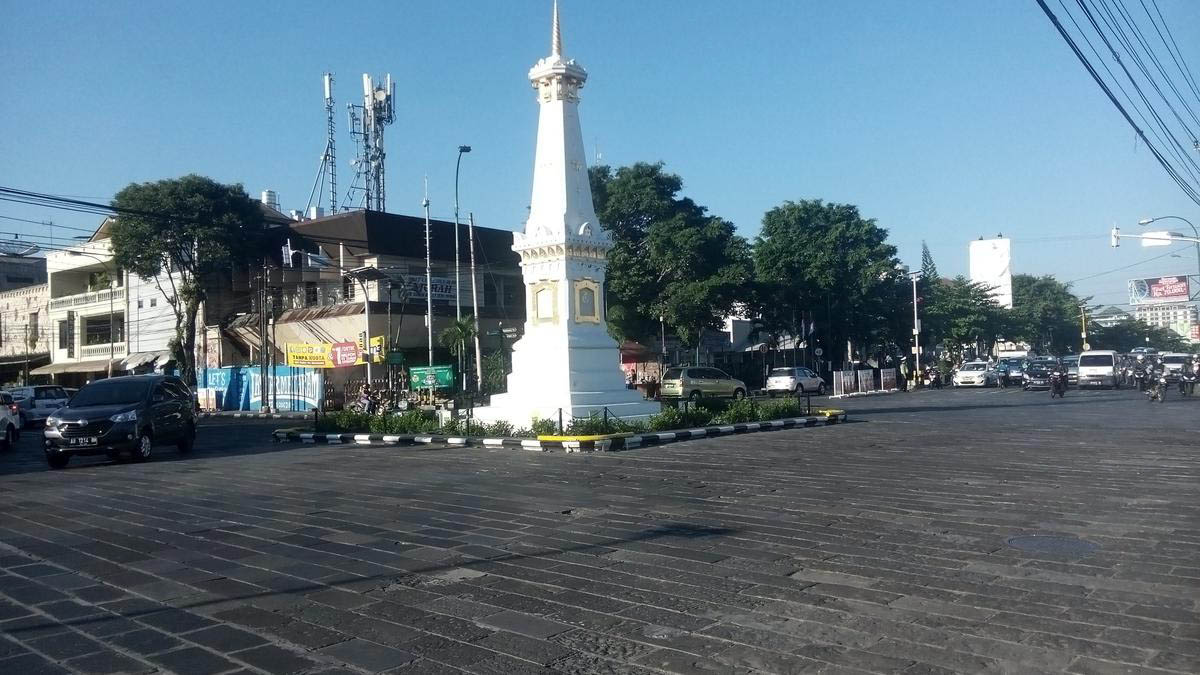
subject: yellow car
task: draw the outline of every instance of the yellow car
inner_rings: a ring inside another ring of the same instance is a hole
[[[719,369],[708,367],[677,367],[667,369],[663,377],[660,396],[664,398],[686,398],[692,400],[711,397],[731,397],[736,400],[746,397],[747,389],[745,383],[732,377]]]

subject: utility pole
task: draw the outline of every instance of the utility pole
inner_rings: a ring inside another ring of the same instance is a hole
[[[460,255],[459,232],[460,228],[459,217],[459,177],[462,155],[471,152],[471,147],[467,145],[459,145],[458,150],[455,175],[455,197],[454,210],[455,218],[454,222],[455,228],[454,248],[455,256],[455,296],[456,319],[461,319],[460,267]]]
[[[1089,347],[1087,337],[1086,312],[1086,305],[1079,305],[1081,324],[1082,347],[1081,352],[1088,350]]]
[[[426,175],[425,182],[425,193],[422,204],[424,209],[425,225],[426,271],[426,300],[427,307],[426,322],[427,326],[428,366],[432,366],[433,350],[431,269],[430,226],[430,201],[428,197],[428,180]]]
[[[264,257],[260,278],[259,299],[259,310],[260,353],[259,357],[260,375],[260,409],[265,412],[269,410],[268,360],[267,329],[267,262]]]
[[[474,323],[474,341],[476,380],[476,392],[481,391],[482,377],[479,317],[476,275],[476,266],[474,240],[474,226],[473,213],[469,213],[469,226],[470,274],[472,298],[472,308]]]
[[[918,310],[917,281],[922,277],[920,272],[909,273],[912,284],[913,296],[913,314],[914,360],[915,364],[914,375],[920,368],[920,342],[919,338],[920,332],[920,324]]]

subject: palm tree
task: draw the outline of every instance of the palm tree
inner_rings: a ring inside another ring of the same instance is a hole
[[[465,384],[466,370],[463,366],[463,357],[467,352],[466,345],[474,340],[475,332],[473,315],[467,315],[456,320],[439,334],[439,343],[450,350],[458,361],[459,369]]]

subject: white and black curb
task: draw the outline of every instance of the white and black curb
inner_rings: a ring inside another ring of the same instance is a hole
[[[234,412],[218,411],[216,412],[201,412],[196,415],[199,418],[213,418],[217,419],[224,418],[247,419],[282,419],[313,420],[313,413],[295,412],[265,413],[261,412]]]
[[[782,429],[789,429],[841,423],[848,418],[844,411],[835,414],[716,426],[674,431],[637,434],[629,436],[591,440],[544,440],[513,438],[487,438],[439,435],[401,435],[358,433],[317,433],[283,429],[272,432],[274,442],[296,442],[320,444],[403,445],[440,444],[494,448],[503,447],[539,451],[587,452],[596,451],[614,451],[700,438]]]

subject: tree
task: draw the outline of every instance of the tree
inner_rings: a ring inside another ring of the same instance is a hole
[[[922,242],[922,253],[921,276],[929,283],[934,283],[940,280],[940,276],[931,253],[924,239]]]
[[[475,328],[473,315],[467,315],[453,321],[451,325],[439,332],[439,343],[444,347],[448,348],[455,357],[460,365],[464,383],[466,379],[466,372],[469,368],[469,363],[463,367],[464,362],[469,355],[468,344],[472,342],[475,336]]]
[[[153,279],[173,311],[176,322],[171,348],[186,382],[193,385],[196,380],[195,347],[197,315],[200,305],[207,298],[206,287],[219,274],[228,275],[234,265],[247,263],[259,257],[264,218],[260,206],[249,197],[240,184],[225,185],[203,176],[189,175],[183,177],[129,185],[116,194],[111,204],[117,215],[110,229],[115,264],[145,279]]]
[[[863,218],[854,205],[826,203],[821,200],[787,201],[764,214],[762,228],[754,246],[754,263],[766,314],[779,323],[810,309],[827,354],[835,362],[849,358],[845,348],[847,339],[866,345],[894,340],[896,328],[902,321],[896,312],[909,311],[909,304],[904,301],[906,281],[899,269],[895,248],[886,242],[887,231],[877,226],[874,220]]]
[[[1167,328],[1151,325],[1139,320],[1127,320],[1108,326],[1103,326],[1089,322],[1088,340],[1093,349],[1109,349],[1123,352],[1127,352],[1136,347],[1150,346],[1162,351],[1189,351],[1189,344],[1182,336]]]
[[[1051,275],[1039,276],[1017,274],[1012,277],[1014,307],[1012,311],[1012,319],[1005,337],[1010,340],[1028,342],[1032,347],[1056,353],[1077,351],[1081,345],[1079,307],[1086,299],[1081,300],[1070,291],[1070,285],[1059,281]]]
[[[607,295],[607,316],[610,333],[617,338],[648,342],[659,335],[659,316],[688,346],[696,346],[703,329],[716,327],[743,299],[751,274],[750,252],[746,240],[736,234],[733,223],[707,213],[707,209],[680,195],[683,185],[680,176],[666,172],[662,163],[639,163],[614,170],[607,166],[592,167],[589,174],[596,214],[615,242],[608,256]]]
[[[971,281],[961,276],[952,279],[940,280],[933,284],[927,292],[922,321],[923,329],[930,344],[941,346],[957,363],[963,359],[963,346],[979,346],[983,352],[987,352],[1001,328],[1007,310],[996,305],[990,294],[991,288],[984,284]]]

